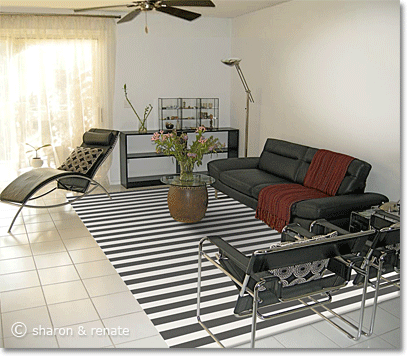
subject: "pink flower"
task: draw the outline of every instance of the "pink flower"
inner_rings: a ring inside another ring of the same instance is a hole
[[[196,131],[197,132],[201,132],[199,131],[204,132],[206,131],[206,130],[205,126],[199,126]]]
[[[151,141],[155,141],[159,139],[160,139],[160,134],[157,132],[155,132],[152,137],[151,140]]]
[[[190,157],[197,157],[197,154],[195,153],[187,153],[187,156]]]
[[[214,150],[214,146],[210,146],[208,149],[209,151],[213,151]]]
[[[202,137],[198,140],[199,143],[203,144],[208,140],[206,138]]]

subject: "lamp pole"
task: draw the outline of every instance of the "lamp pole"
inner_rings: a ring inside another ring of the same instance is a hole
[[[235,66],[236,69],[243,85],[246,93],[247,94],[246,103],[246,108],[245,131],[245,145],[244,156],[247,157],[248,155],[248,143],[249,121],[249,108],[250,102],[254,103],[254,99],[253,99],[252,95],[239,64],[241,60],[242,59],[234,58],[230,58],[232,59],[228,59],[222,60],[223,63],[229,66]]]

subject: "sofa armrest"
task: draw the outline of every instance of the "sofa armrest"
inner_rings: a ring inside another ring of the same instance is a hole
[[[218,159],[210,161],[207,165],[208,169],[209,175],[216,179],[220,179],[220,173],[224,171],[232,170],[245,169],[254,169],[258,167],[259,157],[251,157],[247,158],[236,158]]]
[[[306,219],[314,220],[322,218],[328,219],[349,216],[352,211],[357,211],[364,210],[373,206],[376,206],[388,201],[387,197],[381,194],[375,193],[364,193],[362,194],[352,194],[315,199],[307,200],[298,202],[292,206],[292,215]]]

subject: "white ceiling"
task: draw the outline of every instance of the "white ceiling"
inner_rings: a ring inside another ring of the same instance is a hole
[[[21,8],[21,11],[28,11],[29,8],[36,8],[64,10],[71,10],[79,8],[99,6],[116,5],[131,3],[133,0],[71,0],[67,1],[63,0],[14,0],[8,1],[0,0],[0,11],[5,12],[11,9],[14,11],[19,11],[15,8]],[[285,2],[290,0],[212,0],[216,6],[215,8],[205,7],[183,7],[183,9],[201,13],[202,16],[231,18],[272,6]],[[125,5],[123,8],[109,9],[109,12],[116,11],[125,12],[128,10]]]

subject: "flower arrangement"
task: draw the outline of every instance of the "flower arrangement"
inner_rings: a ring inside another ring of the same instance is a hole
[[[130,101],[127,94],[127,88],[125,83],[123,88],[125,94],[125,98],[128,103],[137,117],[140,123],[139,132],[143,132],[143,133],[147,132],[147,130],[146,121],[151,112],[153,108],[151,104],[145,107],[144,115],[143,116],[143,121],[136,111]]]
[[[201,165],[204,154],[211,153],[218,153],[225,145],[220,142],[219,139],[212,136],[204,138],[203,134],[206,130],[205,126],[201,126],[196,129],[196,134],[195,139],[189,147],[188,142],[188,135],[185,133],[179,133],[175,130],[169,133],[164,133],[164,131],[156,132],[150,140],[156,144],[156,152],[175,157],[180,166],[180,180],[185,181],[192,180],[194,165],[197,164],[197,166]]]

